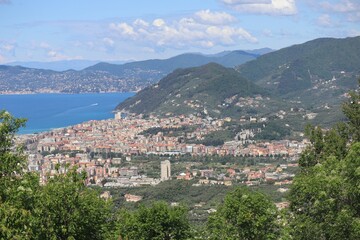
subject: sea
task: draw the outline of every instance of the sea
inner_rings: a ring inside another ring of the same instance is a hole
[[[0,95],[0,110],[5,110],[9,112],[15,117],[27,119],[26,127],[20,129],[18,134],[29,134],[42,132],[74,125],[91,120],[102,120],[115,117],[113,111],[117,105],[126,99],[134,95],[136,93],[128,92],[126,93],[97,93],[75,94],[32,94],[10,95]]]

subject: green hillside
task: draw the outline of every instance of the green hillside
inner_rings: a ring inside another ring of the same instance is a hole
[[[289,47],[263,55],[256,59],[242,65],[237,68],[241,75],[250,80],[274,90],[283,95],[293,91],[306,90],[316,86],[322,82],[334,79],[338,80],[334,85],[339,88],[344,87],[355,87],[357,76],[360,72],[360,37],[354,37],[352,38],[340,39],[324,38],[318,39],[301,44]]]
[[[254,84],[248,81],[233,69],[227,68],[215,63],[212,63],[199,67],[184,69],[178,69],[164,78],[157,84],[147,88],[141,91],[135,96],[118,105],[116,109],[128,111],[135,113],[143,113],[147,114],[153,112],[161,115],[169,113],[181,114],[202,113],[212,116],[227,115],[233,115],[241,112],[241,107],[236,105],[241,98],[252,97],[256,97],[261,98],[269,95],[266,91]]]

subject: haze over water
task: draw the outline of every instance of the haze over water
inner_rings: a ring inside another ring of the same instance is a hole
[[[26,134],[47,131],[56,128],[60,128],[91,120],[101,120],[115,117],[112,112],[116,106],[127,98],[133,96],[135,93],[103,93],[99,94],[93,93],[88,94],[37,94],[15,95],[0,95],[0,109],[9,111],[12,114],[17,117],[27,118],[26,128],[20,129],[19,134]]]

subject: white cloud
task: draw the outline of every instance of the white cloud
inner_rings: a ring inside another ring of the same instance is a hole
[[[293,15],[297,13],[297,10],[295,0],[252,0],[254,1],[246,0],[219,0],[221,1],[225,4],[238,11],[243,12],[257,13],[261,14],[282,15]]]
[[[113,39],[105,37],[105,38],[102,39],[103,43],[107,46],[111,46],[110,47],[114,46],[115,43]]]
[[[341,14],[344,14],[348,21],[354,21],[352,22],[360,21],[360,2],[357,0],[340,0],[336,2],[332,2],[326,1],[320,3],[320,6],[324,11],[329,12],[333,12]]]
[[[195,16],[202,22],[217,25],[222,25],[228,23],[235,22],[236,20],[237,19],[233,16],[225,12],[212,12],[208,9],[206,10],[202,10],[195,13]]]
[[[133,25],[143,27],[148,27],[149,25],[149,23],[141,19],[136,19],[133,23]]]
[[[355,29],[351,29],[350,31],[349,29],[348,35],[349,37],[353,37],[360,36],[360,31]]]
[[[155,19],[150,24],[142,19],[138,19],[131,23],[124,22],[118,23],[113,23],[109,24],[109,28],[113,31],[112,37],[118,40],[131,40],[140,46],[154,49],[174,48],[178,49],[185,48],[190,46],[194,47],[209,48],[219,45],[225,46],[236,45],[243,41],[254,43],[258,40],[250,33],[244,29],[235,25],[236,19],[231,15],[221,12],[212,12],[208,10],[196,12],[192,17],[186,17],[168,22],[161,18]]]
[[[102,40],[102,47],[100,47],[101,50],[105,50],[108,53],[114,53],[115,51],[115,42],[112,38],[106,37],[105,36]]]
[[[68,60],[83,59],[81,56],[70,57],[70,56],[65,55],[62,53],[58,51],[52,50],[51,50],[47,52],[47,56],[51,59],[49,60],[53,61]]]
[[[15,57],[16,53],[17,43],[15,42],[4,41],[0,40],[0,55],[1,53],[4,59],[5,55],[7,57]]]
[[[354,1],[350,0],[341,0],[340,2],[334,3],[326,1],[327,2],[322,2],[321,5],[324,9],[336,12],[353,12],[359,10],[360,6],[360,3],[355,3]]]
[[[111,23],[110,25],[110,29],[112,29],[121,33],[122,34],[127,35],[131,35],[129,36],[135,35],[135,33],[133,27],[128,24],[123,22],[124,23],[114,24],[116,23]]]
[[[166,24],[164,20],[162,19],[155,19],[152,24],[153,26],[157,27],[161,27],[165,25]]]
[[[317,24],[320,26],[325,27],[333,27],[335,25],[332,20],[330,16],[331,15],[326,14],[322,14],[324,15],[319,16],[317,20]]]
[[[11,44],[5,44],[1,46],[2,49],[7,52],[13,51],[15,49],[15,45]]]

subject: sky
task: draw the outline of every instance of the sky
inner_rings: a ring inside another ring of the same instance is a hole
[[[188,52],[199,52],[207,54],[230,50],[248,50],[268,47],[274,49],[278,49],[318,38],[327,37],[342,38],[360,35],[360,0],[168,0],[0,0],[0,63],[19,61],[40,61],[44,62],[76,59],[110,61],[122,61],[152,59],[162,59]]]

